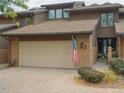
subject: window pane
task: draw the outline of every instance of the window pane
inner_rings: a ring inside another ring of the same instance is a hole
[[[107,15],[108,14],[105,13],[101,14],[101,27],[107,27]]]
[[[55,19],[55,10],[49,10],[49,15],[48,13],[49,19]]]
[[[24,26],[31,24],[32,24],[32,22],[31,18],[27,18],[29,17],[25,18],[24,18],[20,20],[20,25],[21,27]]]
[[[56,19],[61,19],[62,17],[62,9],[56,9]]]
[[[114,14],[112,13],[108,13],[108,26],[110,27],[114,26]]]
[[[69,12],[65,11],[64,12],[64,18],[69,18]]]

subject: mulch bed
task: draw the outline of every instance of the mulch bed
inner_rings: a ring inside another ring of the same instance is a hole
[[[112,88],[116,89],[114,88],[119,89],[124,89],[124,77],[123,76],[119,76],[118,79],[118,81],[113,83],[110,83],[103,81],[97,84],[91,83],[90,83],[86,81],[80,77],[79,76],[75,76],[74,78],[74,82],[77,84],[79,84],[83,86],[93,87],[98,88]]]

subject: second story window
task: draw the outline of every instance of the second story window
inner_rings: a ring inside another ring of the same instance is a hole
[[[64,18],[69,18],[69,12],[65,11],[64,12]]]
[[[55,19],[55,10],[49,10],[49,14],[48,15],[49,19]]]
[[[63,15],[62,17],[63,14],[63,10],[61,9],[56,9],[56,19],[62,19]]]
[[[48,19],[62,19],[69,18],[69,12],[65,11],[63,10],[65,9],[50,9],[48,13]]]
[[[113,27],[114,25],[114,13],[102,13],[101,16],[101,27]]]
[[[20,19],[20,25],[21,27],[32,24],[32,18],[28,17],[30,18],[26,17],[28,18],[24,18]]]

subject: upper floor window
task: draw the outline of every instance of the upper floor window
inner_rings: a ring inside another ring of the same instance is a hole
[[[64,18],[69,18],[69,12],[65,11],[64,12]]]
[[[114,13],[102,13],[101,16],[101,27],[113,27],[114,25]]]
[[[63,10],[61,9],[56,9],[56,19],[62,19],[63,15],[62,17],[63,14]]]
[[[65,9],[50,9],[48,13],[48,18],[51,19],[60,19],[69,18],[69,12],[65,11],[63,10]]]
[[[20,25],[21,27],[32,24],[32,18],[27,18],[29,17],[20,19]]]
[[[49,10],[49,16],[48,14],[49,19],[55,19],[55,10]]]

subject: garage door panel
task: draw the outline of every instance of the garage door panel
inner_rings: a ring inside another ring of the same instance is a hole
[[[20,66],[30,66],[47,67],[64,68],[74,68],[74,67],[71,61],[71,53],[72,55],[71,46],[71,41],[21,41],[20,44],[19,54],[19,58]]]

